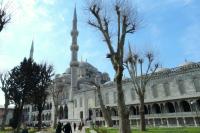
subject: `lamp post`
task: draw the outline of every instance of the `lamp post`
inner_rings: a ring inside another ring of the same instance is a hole
[[[197,107],[197,102],[198,101],[195,100],[191,101],[191,105],[195,106],[195,109],[197,121],[197,126],[200,125],[199,120]]]

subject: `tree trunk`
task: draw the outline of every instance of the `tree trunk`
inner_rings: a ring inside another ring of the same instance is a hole
[[[58,106],[54,105],[56,106],[54,106],[55,108],[54,121],[53,128],[56,128],[57,123],[58,111]]]
[[[110,116],[109,110],[106,109],[104,104],[103,101],[102,96],[100,91],[100,87],[101,86],[97,87],[97,91],[100,104],[103,115],[104,118],[108,126],[111,127],[113,126],[113,122],[111,118],[111,114]]]
[[[42,119],[41,118],[42,114],[42,110],[38,109],[38,131],[40,131],[42,126]]]
[[[144,97],[142,93],[139,97],[140,101],[140,131],[145,131],[146,129],[145,116],[144,112],[145,114],[144,109]]]
[[[19,117],[16,131],[18,133],[20,133],[20,129],[22,120],[23,109],[23,105],[21,105],[19,109],[18,115]]]
[[[8,111],[9,100],[7,96],[5,96],[5,101],[4,108],[5,108],[2,122],[1,129],[2,130],[4,130],[5,125]]]
[[[123,70],[117,70],[119,71],[115,74],[117,74],[115,78],[117,84],[118,100],[118,106],[119,122],[119,127],[120,133],[131,133],[131,131],[129,119],[129,113],[126,108],[124,96],[124,93],[122,87],[122,82]]]

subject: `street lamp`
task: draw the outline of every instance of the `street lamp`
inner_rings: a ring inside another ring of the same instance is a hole
[[[199,121],[198,112],[197,112],[197,101],[196,100],[193,100],[191,101],[191,105],[195,106],[196,117],[197,117],[197,126],[200,125]],[[196,106],[195,105],[196,105]]]

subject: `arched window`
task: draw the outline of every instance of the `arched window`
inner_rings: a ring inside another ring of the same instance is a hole
[[[50,103],[50,109],[52,109],[52,103]]]
[[[136,108],[133,106],[132,105],[129,109],[130,111],[130,115],[136,115]]]
[[[45,117],[43,113],[42,116],[42,121],[44,121]]]
[[[158,114],[161,113],[161,110],[159,105],[155,103],[155,105],[154,103],[152,107],[154,112],[154,113]]]
[[[61,119],[63,119],[63,108],[64,107],[60,106],[59,117]]]
[[[167,102],[165,105],[168,112],[169,113],[174,113],[175,112],[175,108],[173,104],[171,102]]]
[[[144,113],[147,114],[148,114],[148,109],[146,105],[144,105]]]
[[[83,117],[83,111],[80,111],[80,118],[82,121]]]
[[[51,120],[51,113],[49,113],[48,121],[49,120]]]
[[[118,115],[116,109],[115,108],[111,108],[111,115],[113,116],[117,116]]]
[[[181,101],[180,103],[182,111],[186,112],[190,112],[191,110],[189,103],[186,101]]]
[[[100,117],[103,117],[102,111],[100,109]]]
[[[93,119],[92,118],[92,114],[93,115],[92,109],[90,109],[88,110],[89,116],[89,120]]]
[[[64,110],[64,118],[67,119],[68,119],[68,109],[67,105],[65,105]]]

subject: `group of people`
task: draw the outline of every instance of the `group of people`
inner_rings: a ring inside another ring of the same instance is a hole
[[[68,123],[64,125],[60,122],[58,122],[56,130],[56,133],[62,133],[62,131],[65,133],[72,133],[72,128],[70,123],[68,121]],[[81,122],[80,122],[78,127],[78,131],[81,132],[82,131],[82,127],[85,125]],[[77,125],[76,127],[76,123],[73,123],[74,132],[75,130],[76,132]]]

